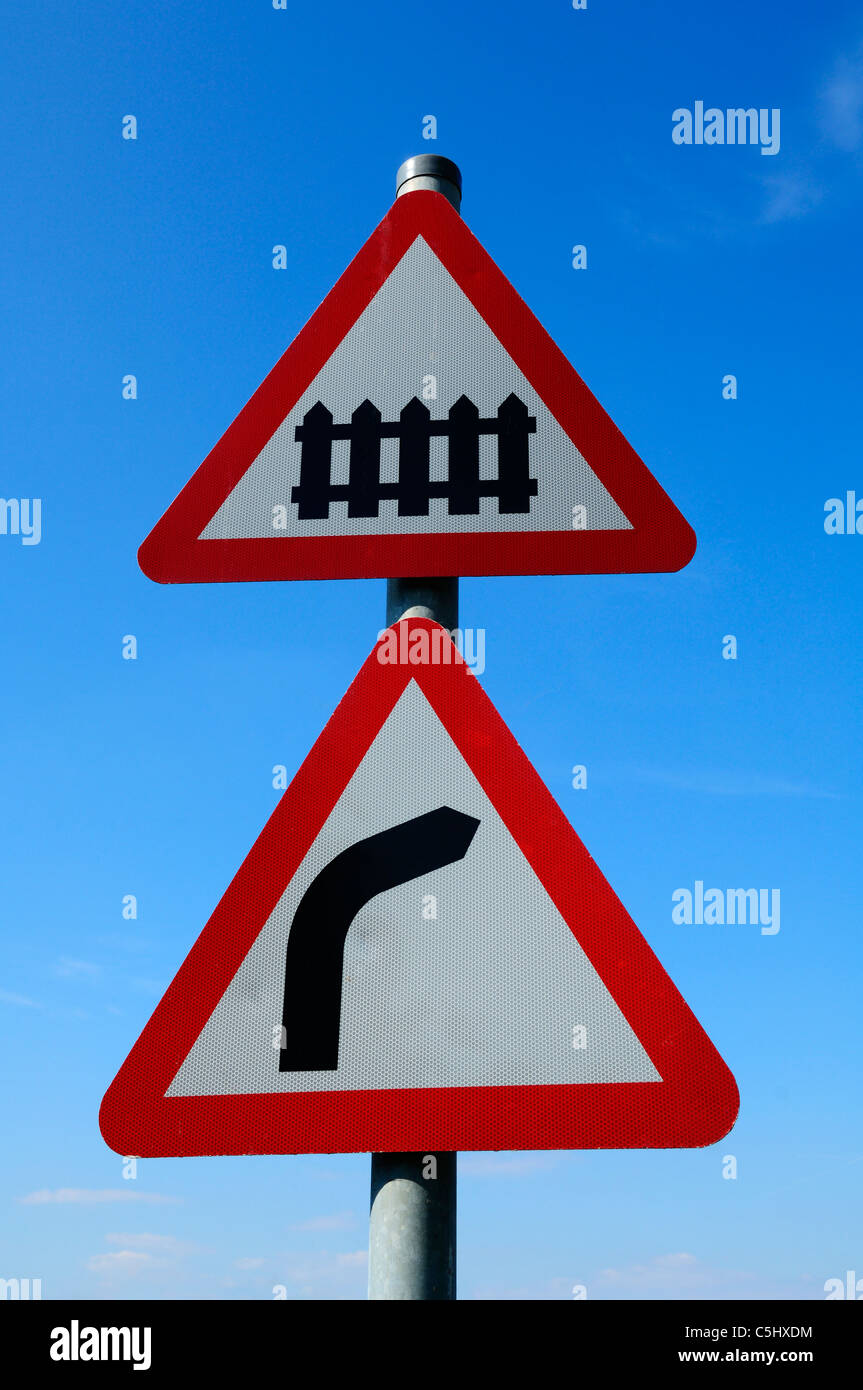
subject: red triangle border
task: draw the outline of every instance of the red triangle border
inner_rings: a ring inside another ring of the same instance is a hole
[[[695,533],[497,266],[441,193],[420,190],[400,196],[325,299],[142,544],[137,558],[144,573],[158,582],[211,582],[369,577],[674,571],[686,565],[695,553]],[[199,540],[201,533],[413,242],[420,234],[428,242],[631,522],[633,530],[476,533]]]
[[[703,1146],[720,1140],[734,1124],[740,1102],[733,1076],[475,678],[453,648],[452,664],[401,665],[380,663],[376,645],[284,794],[107,1092],[99,1116],[107,1145],[124,1156],[402,1151],[432,1151]],[[165,1097],[168,1087],[390,711],[411,679],[417,682],[643,1044],[663,1081],[192,1097]],[[437,626],[425,619],[409,619],[407,632]]]

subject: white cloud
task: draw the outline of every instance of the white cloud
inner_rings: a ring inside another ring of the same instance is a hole
[[[191,1254],[201,1253],[200,1247],[181,1241],[176,1236],[145,1232],[141,1233],[110,1233],[105,1236],[106,1244],[119,1245],[121,1249],[97,1253],[84,1262],[86,1269],[111,1281],[116,1278],[126,1278],[149,1273],[163,1274],[167,1272],[171,1281],[177,1277],[182,1257]]]
[[[274,1263],[275,1281],[297,1286],[300,1297],[332,1296],[335,1291],[351,1297],[362,1297],[365,1291],[365,1274],[368,1257],[367,1250],[362,1250],[334,1253],[326,1252],[282,1257]]]
[[[790,171],[765,176],[762,183],[767,197],[760,216],[761,223],[773,223],[800,218],[806,215],[820,203],[823,195],[820,187],[806,174]]]
[[[91,1272],[103,1275],[134,1275],[158,1265],[158,1261],[148,1252],[127,1250],[108,1252],[92,1256],[85,1263],[85,1267]]]
[[[587,1282],[589,1296],[602,1298],[647,1299],[754,1298],[778,1296],[774,1291],[759,1290],[755,1275],[741,1271],[716,1269],[704,1265],[690,1252],[675,1252],[654,1257],[643,1264],[634,1263],[621,1268],[605,1268]]]
[[[42,1007],[38,1003],[27,997],[15,993],[0,989],[0,1002],[22,1007],[37,1008]]]
[[[71,1189],[64,1188],[53,1190],[44,1189],[33,1192],[17,1199],[19,1203],[27,1205],[65,1204],[88,1205],[119,1202],[138,1202],[156,1205],[181,1203],[182,1199],[164,1194],[141,1192],[128,1189],[105,1189],[101,1190]]]
[[[695,1256],[686,1252],[679,1252],[655,1257],[644,1265],[632,1264],[621,1270],[610,1268],[600,1271],[599,1279],[604,1283],[611,1284],[627,1283],[652,1284],[668,1279],[669,1273],[684,1277],[694,1275],[698,1263]]]
[[[349,1212],[342,1212],[331,1215],[315,1217],[291,1226],[290,1229],[294,1231],[330,1231],[351,1229],[357,1224],[354,1215]]]
[[[839,149],[846,152],[855,152],[863,141],[863,46],[850,54],[841,54],[819,93],[819,124],[824,135]]]
[[[525,1284],[519,1285],[479,1284],[468,1294],[464,1296],[471,1300],[482,1301],[549,1301],[568,1300],[573,1297],[573,1288],[575,1281],[571,1278],[556,1276],[538,1284],[532,1285]]]
[[[108,1233],[105,1238],[107,1244],[120,1245],[127,1251],[147,1252],[176,1257],[199,1252],[201,1247],[179,1240],[176,1236],[150,1233]]]
[[[838,170],[831,153],[837,150],[845,154],[854,154],[863,149],[863,43],[856,48],[839,56],[816,93],[814,116],[823,139],[815,153],[813,169],[791,165],[783,156],[783,168],[761,175],[761,182],[765,198],[758,219],[762,224],[774,224],[804,218],[825,199],[826,194],[835,197],[837,177],[845,184],[851,171],[846,160]]]
[[[709,1267],[691,1253],[682,1251],[665,1254],[617,1268],[607,1268],[586,1277],[584,1269],[577,1269],[565,1277],[557,1275],[536,1284],[477,1284],[465,1297],[486,1301],[515,1300],[574,1300],[576,1287],[585,1286],[589,1300],[802,1300],[822,1297],[819,1284],[807,1275],[781,1282],[754,1273]]]
[[[839,799],[839,794],[804,782],[795,782],[754,771],[715,767],[702,767],[696,774],[669,769],[643,766],[626,766],[615,769],[619,775],[633,778],[644,782],[676,788],[680,790],[717,796],[810,798],[815,799]]]
[[[63,956],[54,964],[54,973],[60,977],[93,980],[101,975],[101,967],[93,963]]]
[[[502,1154],[474,1155],[459,1157],[458,1168],[460,1175],[485,1177],[490,1176],[525,1176],[550,1170],[560,1161],[558,1155],[550,1153],[526,1152],[506,1155]]]
[[[235,1267],[240,1270],[249,1271],[261,1268],[266,1262],[265,1258],[261,1257],[242,1257],[234,1261]]]

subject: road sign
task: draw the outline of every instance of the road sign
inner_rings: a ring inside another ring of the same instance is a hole
[[[696,538],[686,521],[445,197],[439,192],[420,190],[402,194],[307,324],[141,546],[138,560],[145,573],[159,582],[174,582],[507,574],[666,571],[680,569],[693,556]]]
[[[102,1101],[100,1124],[107,1143],[121,1154],[142,1156],[262,1153],[699,1146],[720,1140],[735,1120],[739,1096],[730,1072],[441,626],[424,619],[406,619],[385,632],[301,767]]]

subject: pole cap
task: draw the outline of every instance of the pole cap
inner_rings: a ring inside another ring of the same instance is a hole
[[[448,158],[435,154],[422,154],[408,158],[398,169],[396,181],[396,196],[422,189],[427,189],[441,193],[459,212],[462,192],[462,177],[458,166]]]

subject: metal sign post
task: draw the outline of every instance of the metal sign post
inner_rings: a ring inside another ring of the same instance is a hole
[[[453,1153],[376,1153],[371,1159],[368,1296],[370,1300],[452,1300],[456,1298],[457,1155]],[[429,617],[451,632],[458,627],[458,578],[398,579],[387,580],[386,623],[388,627],[407,616]],[[398,170],[396,195],[422,188],[440,192],[459,210],[461,197],[461,175],[456,165],[439,155],[422,155],[407,160]]]

